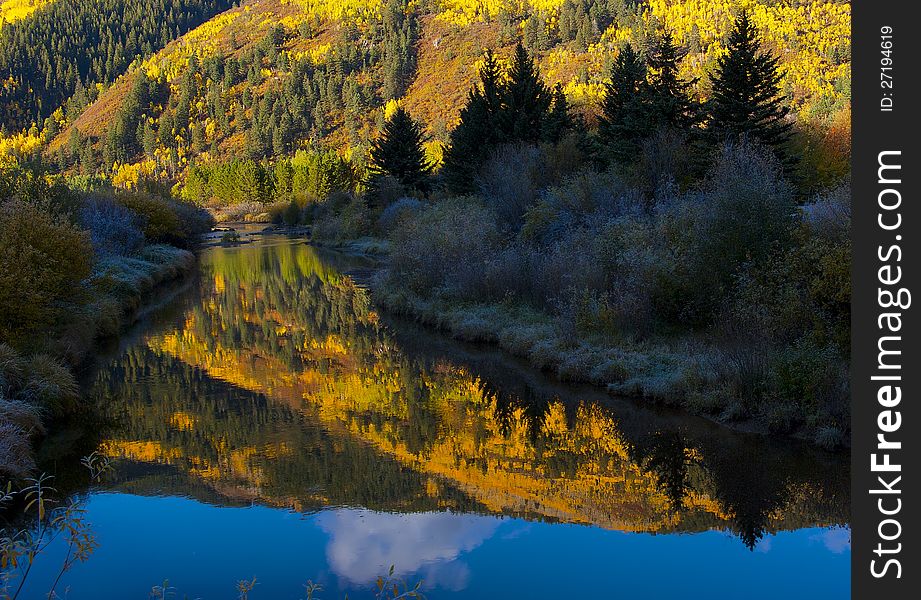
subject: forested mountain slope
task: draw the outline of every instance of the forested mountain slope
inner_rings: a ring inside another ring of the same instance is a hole
[[[725,49],[724,37],[739,10],[747,9],[762,35],[765,48],[779,57],[786,100],[804,128],[821,128],[845,121],[849,103],[850,57],[849,3],[825,0],[533,0],[520,2],[453,0],[251,0],[216,14],[234,3],[191,0],[144,0],[132,3],[109,0],[57,0],[3,30],[0,70],[5,80],[0,92],[0,115],[9,147],[28,147],[26,135],[14,144],[9,137],[25,129],[57,167],[70,172],[113,173],[130,165],[123,182],[153,175],[173,179],[198,160],[234,157],[263,158],[288,154],[323,143],[362,164],[368,141],[398,102],[426,126],[431,156],[437,161],[479,69],[483,48],[493,48],[504,62],[518,38],[536,55],[546,83],[562,85],[570,105],[592,123],[612,62],[625,42],[644,49],[661,30],[668,30],[687,53],[681,63],[681,76],[692,81],[694,93],[705,99],[709,93],[709,74]]]
[[[36,0],[3,2],[2,39],[0,46],[0,74],[4,80],[0,93],[0,122],[6,129],[17,130],[36,122],[40,124],[66,101],[64,117],[73,119],[96,95],[95,85],[109,83],[126,70],[133,61],[156,52],[170,41],[231,6],[230,0],[60,0],[52,2]]]

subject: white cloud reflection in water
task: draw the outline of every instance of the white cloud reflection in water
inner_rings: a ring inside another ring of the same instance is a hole
[[[503,520],[499,518],[441,512],[399,514],[350,509],[341,509],[322,513],[316,517],[317,525],[330,536],[326,551],[329,569],[338,576],[355,584],[367,584],[386,572],[394,564],[396,576],[414,575],[425,580],[425,586],[459,591],[466,587],[469,576],[469,567],[458,558],[464,553],[473,550],[493,535]]]
[[[849,527],[835,527],[824,530],[819,534],[813,535],[810,539],[821,543],[829,551],[835,554],[841,554],[850,551],[851,545],[851,532]]]

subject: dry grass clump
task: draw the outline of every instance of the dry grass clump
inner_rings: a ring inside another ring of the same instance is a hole
[[[42,420],[44,416],[59,416],[76,410],[79,406],[79,387],[70,370],[60,361],[44,354],[24,357],[9,345],[0,343],[0,473],[15,477],[23,477],[29,474],[35,465],[32,449],[32,440],[46,432]]]
[[[31,441],[34,436],[43,434],[45,430],[41,419],[42,415],[40,410],[34,405],[18,400],[7,400],[0,392],[0,474],[15,477],[23,477],[29,474],[35,465],[32,452]]]
[[[18,477],[23,477],[29,474],[35,466],[30,437],[23,429],[12,423],[0,421],[0,473],[7,476]]]
[[[0,422],[14,425],[23,430],[27,435],[44,434],[45,430],[42,420],[42,412],[38,407],[20,400],[11,400],[0,398]]]
[[[71,371],[59,360],[44,354],[37,354],[27,358],[8,345],[0,343],[0,396],[5,404],[6,414],[21,414],[25,403],[39,411],[56,416],[64,414],[77,408],[79,397],[79,388]]]
[[[23,360],[19,353],[9,345],[4,343],[0,343],[0,394],[6,393],[8,395],[12,389],[18,389],[21,385],[25,377],[25,365]]]
[[[54,416],[61,416],[77,410],[80,395],[78,385],[71,371],[59,361],[47,355],[40,354],[32,357],[27,361],[26,370],[27,376],[24,384],[18,393],[18,398],[41,408]]]

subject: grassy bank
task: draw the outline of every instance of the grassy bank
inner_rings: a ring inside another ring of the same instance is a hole
[[[80,395],[74,374],[91,353],[98,339],[115,335],[132,322],[152,290],[193,270],[196,260],[189,248],[196,234],[210,226],[210,220],[197,209],[156,193],[127,193],[105,188],[88,189],[79,182],[67,182],[12,164],[0,168],[0,475],[25,478],[35,466],[33,446],[53,423],[81,411]]]

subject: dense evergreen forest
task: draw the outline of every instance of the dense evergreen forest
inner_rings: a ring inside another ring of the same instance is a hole
[[[234,4],[232,0],[142,0],[127,2],[120,0],[58,0],[47,5],[21,21],[3,25],[0,47],[0,75],[4,80],[0,93],[0,122],[6,132],[14,132],[36,123],[41,124],[63,105],[63,117],[71,120],[98,96],[97,84],[110,84],[136,60],[149,56],[183,34]],[[56,123],[52,118],[46,125],[54,128]]]

